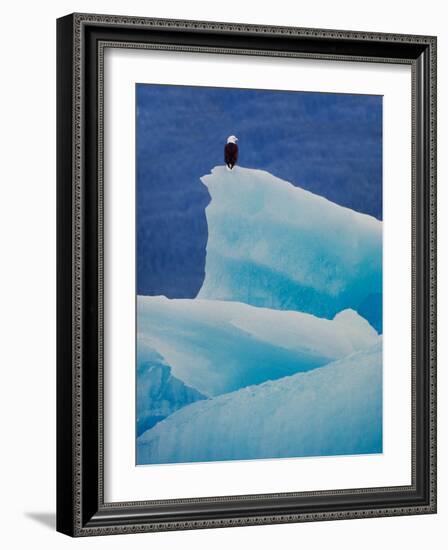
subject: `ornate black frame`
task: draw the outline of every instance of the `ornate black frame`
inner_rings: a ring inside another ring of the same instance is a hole
[[[57,530],[72,536],[80,536],[277,523],[432,513],[436,512],[436,37],[174,20],[85,14],[73,14],[57,20],[57,139],[58,322],[57,417]],[[412,388],[413,430],[412,482],[411,486],[362,489],[138,502],[105,503],[103,495],[102,394],[103,375],[102,352],[103,249],[102,108],[103,53],[105,47],[149,48],[192,51],[409,64],[412,68],[413,127],[412,166],[413,319]]]

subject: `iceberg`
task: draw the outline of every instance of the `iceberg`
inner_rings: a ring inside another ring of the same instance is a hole
[[[170,368],[173,376],[184,384],[207,398],[234,391],[241,388],[316,368],[378,343],[380,337],[368,322],[353,310],[346,310],[336,315],[332,320],[322,319],[310,314],[293,311],[275,310],[234,302],[198,299],[171,299],[161,296],[138,296],[137,305],[138,324],[137,353],[138,370],[154,362],[154,352],[160,355]],[[144,377],[138,379],[138,384],[143,383]]]
[[[301,311],[329,319],[342,310],[352,309],[365,316],[378,332],[382,332],[382,222],[371,216],[353,211],[278,178],[263,170],[250,169],[238,166],[229,172],[224,166],[218,166],[200,179],[208,189],[211,199],[206,211],[208,234],[206,253],[205,279],[197,298],[240,302],[273,309]]]
[[[382,452],[382,330],[382,221],[338,205],[265,172],[236,166],[231,172],[219,165],[201,179],[212,197],[206,209],[208,228],[205,277],[197,298],[169,299],[164,296],[137,296],[137,464],[149,464],[375,453]]]
[[[138,349],[137,370],[136,400],[137,412],[137,436],[149,429],[178,409],[201,399],[206,398],[200,392],[186,385],[172,374],[170,367],[160,355],[152,349]]]
[[[176,412],[140,436],[137,441],[137,464],[148,464],[250,459],[382,453],[382,359],[381,340],[374,346],[317,369],[242,389],[207,400],[199,401]]]

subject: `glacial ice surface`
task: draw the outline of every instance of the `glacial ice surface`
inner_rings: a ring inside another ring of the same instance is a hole
[[[137,436],[141,434],[178,409],[196,401],[205,398],[200,392],[186,385],[172,374],[170,367],[158,353],[150,349],[138,350],[137,371],[137,392],[136,396],[137,414]]]
[[[162,296],[137,296],[137,464],[144,464],[371,453],[382,452],[382,347],[379,333],[382,329],[382,223],[371,217],[337,205],[262,171],[237,167],[231,172],[220,166],[201,179],[210,192],[211,201],[207,208],[208,237],[204,284],[196,299],[168,299]]]
[[[172,463],[223,460],[377,453],[382,452],[382,358],[381,340],[371,348],[352,354],[341,360],[311,371],[252,386],[207,400],[198,401],[179,410],[140,436],[137,441],[137,464]]]
[[[378,331],[382,333],[382,222],[372,217],[341,206],[263,171],[236,166],[231,172],[223,166],[216,166],[211,173],[200,178],[210,193],[211,201],[207,207],[208,239],[206,254],[205,279],[197,298],[236,301],[269,308],[307,312],[319,317],[332,318],[337,312],[350,308],[362,314]]]
[[[204,396],[210,397],[229,392],[251,385],[313,369],[374,345],[379,340],[379,336],[369,323],[353,310],[346,310],[337,314],[333,320],[322,319],[309,314],[292,311],[274,310],[236,302],[196,299],[173,299],[139,296],[137,303],[138,312],[137,359],[139,367],[153,363],[154,350],[160,355],[171,369],[172,375]],[[138,385],[145,380],[142,376],[138,378]]]

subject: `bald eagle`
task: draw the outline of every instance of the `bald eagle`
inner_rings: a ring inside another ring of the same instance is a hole
[[[238,138],[233,135],[228,137],[227,142],[224,149],[224,157],[226,165],[229,169],[233,169],[233,168],[237,162],[238,158],[238,146],[237,144]]]

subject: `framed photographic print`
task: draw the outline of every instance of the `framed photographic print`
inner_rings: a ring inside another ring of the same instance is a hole
[[[432,513],[436,508],[436,37],[83,14],[72,14],[57,20],[58,70],[58,450],[57,530],[72,536],[80,536]]]

